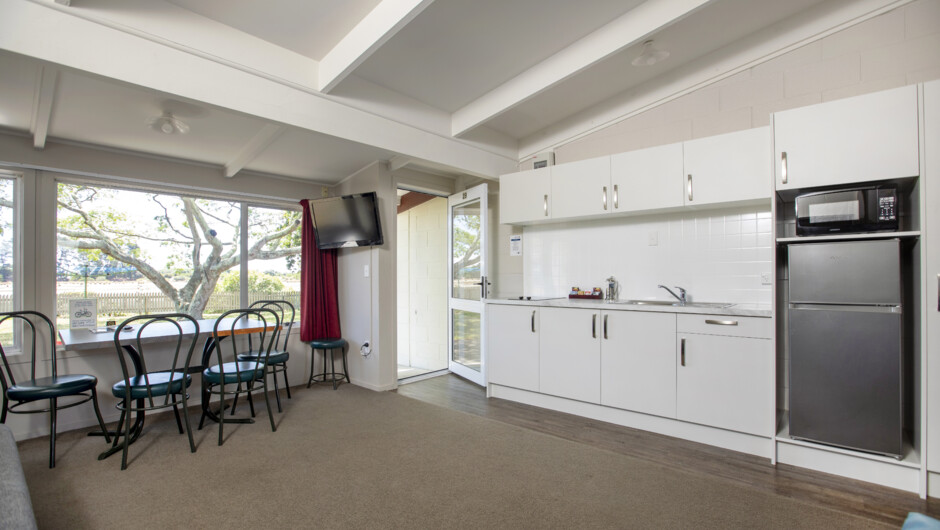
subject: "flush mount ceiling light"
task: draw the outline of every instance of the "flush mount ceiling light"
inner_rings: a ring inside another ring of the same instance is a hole
[[[172,115],[169,111],[165,111],[162,115],[153,119],[148,123],[153,130],[166,134],[184,134],[188,133],[190,129],[189,125],[180,120]]]
[[[669,57],[670,53],[667,51],[657,49],[653,47],[653,40],[648,40],[643,43],[641,53],[632,61],[632,65],[637,66],[651,66]]]

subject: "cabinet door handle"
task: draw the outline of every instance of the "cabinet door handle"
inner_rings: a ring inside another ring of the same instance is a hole
[[[787,184],[788,182],[787,154],[784,150],[781,154],[781,180],[782,184]]]
[[[739,321],[733,320],[718,320],[706,319],[704,323],[713,325],[732,326],[737,326]]]
[[[687,190],[688,200],[691,202],[693,199],[693,194],[692,175],[688,173],[687,180]]]
[[[619,209],[619,191],[618,189],[619,187],[616,183],[613,187],[613,195],[614,209]]]
[[[536,312],[537,311],[533,310],[531,316],[531,332],[534,333],[536,332],[535,325],[535,318]]]
[[[596,313],[592,315],[592,338],[597,338],[596,329],[596,325],[597,315]]]
[[[940,312],[940,274],[937,275],[938,285],[938,294],[937,299],[938,297],[937,307],[937,311]]]
[[[544,216],[548,216],[548,209],[547,204],[548,196],[546,193],[543,198],[543,204]]]
[[[607,211],[606,210],[608,209],[607,188],[608,187],[604,186],[602,196],[603,210]]]
[[[683,338],[680,341],[680,352],[681,366],[686,366],[686,340],[687,339]]]
[[[603,337],[606,341],[608,338],[608,315],[605,314],[603,320]]]

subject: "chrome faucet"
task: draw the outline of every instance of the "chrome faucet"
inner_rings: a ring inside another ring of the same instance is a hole
[[[678,300],[680,306],[685,306],[687,302],[686,291],[685,289],[677,286],[674,287],[681,293],[678,295],[666,286],[662,285],[658,285],[659,288],[663,288]]]
[[[617,296],[617,280],[612,276],[605,280],[608,284],[606,295],[606,301],[612,301],[616,300]]]

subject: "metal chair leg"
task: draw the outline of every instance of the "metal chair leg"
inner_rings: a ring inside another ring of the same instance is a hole
[[[126,397],[125,402],[125,418],[124,441],[122,456],[122,461],[121,470],[125,470],[127,467],[127,457],[130,439],[131,419],[131,415],[130,411],[131,407],[130,392],[128,388],[125,393]]]
[[[267,379],[265,378],[263,382],[263,389],[265,400],[270,422],[272,428],[272,432],[276,432],[276,426],[273,418],[273,414],[271,409],[269,396],[268,391]]]
[[[274,384],[275,396],[279,413],[283,413],[282,409],[279,395],[279,391],[277,379],[276,375],[277,373],[277,369],[276,365],[274,365],[270,374],[272,376]],[[265,378],[268,374],[266,369]]]
[[[50,452],[49,467],[50,469],[55,467],[55,448],[56,426],[57,402],[57,398],[50,398]]]
[[[191,450],[192,454],[196,452],[196,446],[195,448],[190,421],[188,411],[188,403],[186,395],[186,390],[184,387],[182,396],[183,402],[183,413],[185,422],[186,430],[188,437]]]
[[[344,373],[347,383],[351,383],[349,376],[348,369],[347,360],[348,344],[343,347],[342,351],[343,363],[343,367]]]
[[[292,399],[290,389],[289,382],[288,384],[287,370],[286,363],[284,363],[282,372],[284,380],[285,387],[288,399]]]
[[[337,390],[337,383],[335,369],[335,349],[330,349],[330,356],[331,374],[333,390]]]
[[[110,443],[110,436],[108,431],[102,418],[98,402],[96,389],[93,386],[92,390],[92,400],[95,412],[100,426],[105,438],[106,443]]]
[[[5,423],[6,418],[8,410],[8,403],[6,398],[4,394],[2,405],[2,410],[0,410],[0,423]]]
[[[183,434],[184,433],[182,424],[178,408],[178,406],[174,405],[173,408],[174,413],[179,432],[179,434]]]

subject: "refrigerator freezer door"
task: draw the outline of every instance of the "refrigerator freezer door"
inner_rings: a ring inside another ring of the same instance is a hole
[[[793,244],[788,247],[789,263],[789,303],[795,303],[901,305],[900,260],[900,242],[896,239],[880,240]]]
[[[882,308],[871,311],[857,310],[849,311],[791,306],[789,314],[790,378],[790,433],[792,437],[899,457],[902,448],[901,357],[901,314]]]

